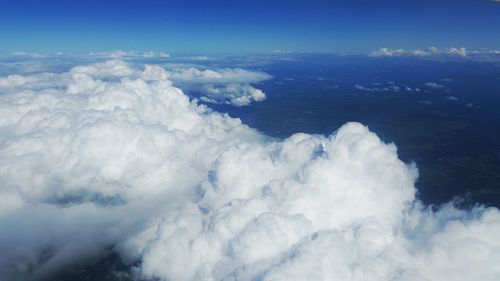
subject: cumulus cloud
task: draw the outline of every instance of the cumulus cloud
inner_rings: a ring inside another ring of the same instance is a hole
[[[2,276],[16,276],[22,273],[38,276],[55,269],[70,257],[88,256],[106,245],[113,245],[133,233],[142,230],[161,217],[158,212],[166,204],[194,192],[193,188],[206,172],[206,165],[214,160],[224,146],[246,139],[261,138],[253,131],[236,120],[209,110],[192,102],[167,79],[168,74],[164,69],[147,65],[144,70],[133,69],[121,61],[108,61],[102,63],[76,67],[66,73],[1,78],[0,129],[2,136],[0,143],[0,174],[2,206],[0,216],[0,227],[3,231],[0,238],[2,253],[0,267]]]
[[[175,68],[169,72],[170,79],[178,86],[188,91],[193,91],[201,93],[200,99],[205,102],[214,103],[222,103],[237,106],[243,106],[251,104],[253,102],[265,100],[266,96],[263,91],[254,87],[250,84],[258,83],[272,78],[272,76],[266,73],[258,71],[250,71],[239,68],[231,69],[228,68],[215,70],[209,69],[200,69],[191,67],[189,68]]]
[[[66,72],[0,78],[0,275],[3,280],[39,279],[110,247],[127,262],[141,261],[136,273],[139,277],[166,280],[496,280],[500,272],[500,242],[496,237],[500,230],[500,212],[494,208],[477,207],[471,211],[460,211],[450,204],[435,211],[420,204],[416,198],[414,184],[418,174],[415,165],[400,162],[395,144],[386,144],[360,123],[347,123],[329,137],[299,133],[281,141],[269,139],[235,119],[213,111],[191,100],[171,82],[172,73],[160,67],[150,65],[137,69],[118,59],[73,68]]]
[[[217,87],[211,84],[208,84],[203,87],[204,93],[203,97],[201,95],[201,100],[206,102],[213,103],[224,103],[233,105],[238,106],[243,106],[248,105],[254,101],[263,101],[266,97],[263,91],[255,88],[247,84],[229,84],[222,86]]]

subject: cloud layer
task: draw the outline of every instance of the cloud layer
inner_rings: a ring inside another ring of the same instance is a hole
[[[215,112],[191,100],[170,81],[182,80],[208,85],[219,83],[221,78],[215,73],[173,72],[151,64],[137,70],[119,59],[71,68],[68,72],[0,77],[0,280],[41,279],[110,247],[127,262],[142,261],[135,272],[138,276],[164,280],[497,280],[500,275],[500,243],[496,237],[500,230],[500,213],[497,209],[478,207],[470,211],[461,211],[449,204],[435,211],[421,205],[415,198],[416,166],[399,161],[395,144],[386,144],[360,123],[348,123],[328,137],[298,133],[282,141],[273,141],[229,116]],[[258,81],[262,77],[251,80],[232,80],[239,85]],[[225,92],[238,92],[226,86]]]

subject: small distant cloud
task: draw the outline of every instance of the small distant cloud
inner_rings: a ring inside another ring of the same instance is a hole
[[[426,86],[431,88],[440,89],[444,89],[445,87],[444,85],[433,82],[428,82],[424,84],[426,85]]]
[[[402,84],[397,85],[396,83],[391,81],[391,82],[384,83],[376,82],[372,83],[373,87],[370,87],[364,86],[360,84],[355,84],[354,87],[357,90],[371,92],[393,92],[398,93],[404,90],[404,91],[411,92],[417,92],[421,90],[417,88],[412,88],[406,85]]]
[[[14,51],[10,53],[11,56],[20,57],[25,57],[38,58],[42,58],[46,57],[50,55],[49,53],[44,54],[40,53],[33,52],[15,51]]]
[[[355,89],[363,91],[374,91],[374,89],[363,86],[361,85],[357,84],[353,87],[355,87]]]
[[[381,48],[378,50],[374,51],[369,54],[374,57],[400,56],[405,54],[406,52],[405,50],[401,49],[395,49],[395,50],[388,48]]]
[[[456,56],[466,57],[467,55],[467,50],[463,47],[461,48],[451,48],[448,50],[448,54]]]
[[[114,50],[116,51],[100,52],[92,52],[88,55],[95,56],[115,59],[128,58],[135,58],[139,57],[150,58],[169,58],[170,56],[169,54],[164,52],[144,51],[132,51]]]
[[[447,100],[454,101],[458,101],[458,98],[454,96],[446,96],[445,99]]]
[[[420,104],[429,105],[433,105],[433,102],[426,100],[420,100],[418,101]]]
[[[194,56],[189,58],[192,60],[197,61],[204,61],[213,60],[213,59],[207,56]]]
[[[406,56],[414,56],[418,57],[435,56],[454,56],[467,57],[468,53],[465,47],[458,48],[454,47],[447,49],[441,49],[434,47],[430,47],[422,49],[401,49],[381,48],[370,53],[370,56],[375,57],[383,57]]]
[[[15,51],[11,52],[11,55],[18,56],[24,56],[28,55],[28,53],[21,51]]]
[[[277,54],[283,53],[288,54],[293,53],[293,51],[287,50],[274,49],[276,50],[272,51]]]

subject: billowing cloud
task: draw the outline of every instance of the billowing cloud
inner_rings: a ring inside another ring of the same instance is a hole
[[[208,84],[202,87],[205,95],[201,96],[201,100],[206,102],[213,103],[224,103],[233,105],[238,106],[243,106],[248,105],[254,101],[260,101],[265,100],[266,96],[262,90],[254,88],[254,87],[248,84],[229,84],[222,86],[215,86],[211,84]]]
[[[250,71],[239,68],[231,69],[228,68],[215,70],[209,69],[200,69],[192,67],[190,68],[175,68],[169,72],[170,79],[177,85],[187,91],[193,91],[201,93],[200,99],[205,102],[230,104],[236,106],[243,106],[251,104],[252,102],[265,100],[266,96],[263,91],[254,87],[250,84],[258,83],[272,78],[272,76],[266,73],[258,71]]]
[[[122,61],[114,60],[72,68],[69,72],[0,77],[0,275],[3,280],[37,280],[110,247],[127,262],[141,261],[135,273],[141,277],[166,280],[497,280],[500,273],[500,242],[497,238],[500,228],[500,212],[494,208],[477,207],[470,211],[461,211],[449,204],[436,211],[421,205],[416,198],[414,185],[418,173],[415,165],[402,163],[398,158],[396,145],[384,143],[366,127],[358,123],[347,123],[329,137],[297,133],[284,140],[271,140],[233,118],[213,111],[191,100],[169,80],[175,75],[160,67],[150,65],[137,69]]]

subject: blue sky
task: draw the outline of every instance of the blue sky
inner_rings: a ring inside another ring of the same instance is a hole
[[[196,1],[192,0],[166,1],[132,1],[128,0],[114,1],[79,0],[73,1],[51,0],[47,1],[23,0],[0,0],[0,51],[65,51],[81,52],[119,49],[203,53],[226,52],[241,53],[270,52],[276,49],[294,51],[327,52],[364,52],[382,47],[401,48],[437,47],[500,48],[500,3],[486,0],[423,0],[419,1],[383,0],[377,1],[353,0],[264,1],[260,0],[246,1]]]

